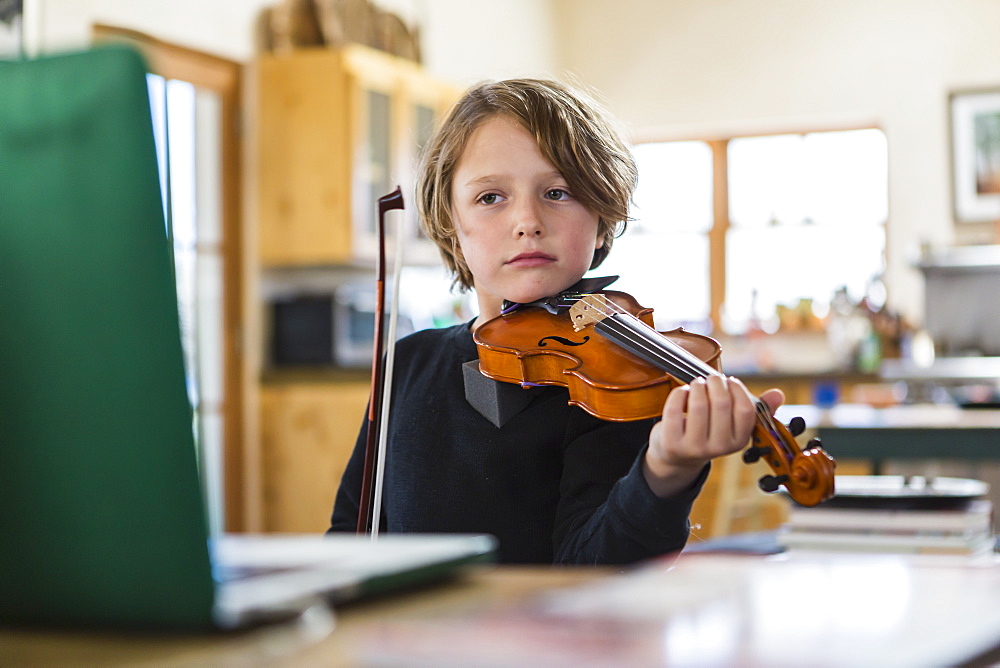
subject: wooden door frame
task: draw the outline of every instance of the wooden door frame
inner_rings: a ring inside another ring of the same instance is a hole
[[[223,259],[223,353],[224,384],[222,413],[223,419],[223,500],[226,531],[253,531],[259,524],[259,505],[255,491],[259,489],[256,450],[249,445],[257,430],[248,429],[247,392],[254,375],[248,373],[245,351],[245,249],[241,211],[242,203],[242,158],[240,125],[243,79],[243,66],[238,62],[164,41],[134,30],[95,23],[92,30],[93,42],[124,41],[136,47],[145,57],[151,72],[169,79],[181,80],[217,93],[221,103],[221,207],[222,229],[220,249]]]

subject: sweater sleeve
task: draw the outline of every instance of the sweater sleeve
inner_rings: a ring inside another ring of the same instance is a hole
[[[708,475],[708,465],[687,489],[671,497],[658,498],[648,486],[642,471],[642,462],[652,421],[629,423],[603,423],[586,416],[581,419],[590,426],[581,432],[567,434],[560,502],[555,525],[554,546],[556,563],[594,564],[627,564],[684,548],[689,532],[688,517],[693,503]]]

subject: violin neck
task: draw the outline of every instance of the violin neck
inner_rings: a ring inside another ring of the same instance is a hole
[[[646,362],[683,382],[688,383],[697,378],[702,378],[712,375],[722,375],[721,373],[686,350],[663,336],[653,328],[631,314],[623,311],[607,317],[595,324],[595,330],[602,335]],[[754,396],[755,412],[758,423],[769,433],[775,443],[788,458],[792,454],[784,440],[778,432],[769,407],[760,399]]]
[[[723,374],[681,346],[675,343],[638,318],[600,295],[592,295],[585,298],[597,311],[597,316],[592,311],[589,318],[597,332],[649,364],[685,383],[689,383],[697,378]],[[770,409],[762,400],[752,395],[758,416],[768,427],[772,425]]]
[[[689,383],[694,379],[723,374],[679,345],[669,340],[638,318],[627,312],[621,312],[610,316],[595,324],[596,331],[649,364],[669,374],[685,383]],[[769,415],[769,410],[762,400],[753,396],[758,414],[763,410],[765,415]]]
[[[705,361],[608,299],[602,293],[584,295],[570,307],[569,318],[575,331],[579,332],[592,325],[595,331],[652,366],[683,383],[722,373]],[[795,434],[775,419],[769,406],[759,398],[753,396],[756,421],[750,440],[752,447],[744,453],[744,460],[749,464],[763,456],[777,475],[761,477],[760,484],[765,491],[774,491],[780,485],[785,485],[793,499],[804,505],[814,505],[832,496],[834,492],[833,459],[816,446],[804,453],[795,441]]]

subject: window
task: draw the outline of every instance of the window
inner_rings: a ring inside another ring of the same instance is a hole
[[[222,225],[219,176],[221,171],[217,147],[220,143],[219,96],[212,91],[197,88],[189,82],[147,74],[165,214],[173,249],[182,340],[188,372],[187,387],[195,418],[195,433],[209,505],[214,510],[210,515],[213,531],[222,532],[223,515],[224,353]]]
[[[710,317],[709,234],[713,225],[713,164],[711,148],[705,142],[672,142],[639,145],[633,150],[640,170],[631,221],[624,235],[615,241],[611,255],[592,275],[620,275],[621,279],[609,288],[630,293],[644,305],[654,308],[654,318],[659,329],[669,329],[682,324],[696,331],[704,330]]]
[[[858,300],[884,268],[885,226],[888,213],[886,139],[879,129],[865,129],[733,138],[724,140],[647,143],[634,147],[640,173],[631,224],[606,262],[595,274],[621,273],[620,289],[633,293],[645,305],[653,307],[658,329],[683,325],[694,331],[740,333],[755,319],[767,322],[780,305],[792,307],[807,299],[822,317],[836,291],[844,286]]]
[[[248,426],[257,417],[244,411],[245,379],[252,377],[249,357],[242,354],[244,325],[243,250],[239,205],[241,199],[237,121],[240,96],[241,64],[175,45],[126,29],[96,24],[93,34],[95,41],[126,41],[141,50],[149,65],[148,81],[168,230],[172,234],[183,342],[188,370],[189,392],[194,406],[200,459],[208,498],[210,526],[214,532],[254,529],[257,513],[248,496],[255,482],[256,443]]]

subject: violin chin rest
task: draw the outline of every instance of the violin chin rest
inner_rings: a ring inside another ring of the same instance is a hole
[[[498,428],[527,407],[533,400],[537,393],[530,389],[525,389],[518,385],[494,380],[485,376],[480,372],[478,359],[463,363],[463,374],[466,399],[473,408]]]

